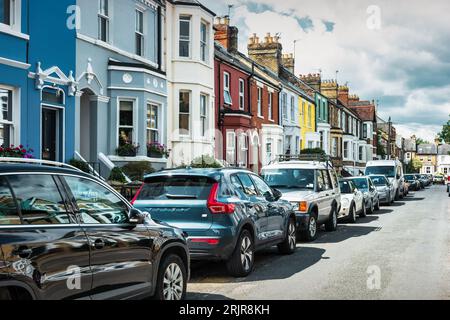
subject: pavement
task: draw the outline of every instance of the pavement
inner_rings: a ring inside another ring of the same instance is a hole
[[[196,300],[251,300],[256,299],[287,300],[384,299],[390,300],[405,299],[443,299],[450,300],[450,199],[444,186],[432,186],[424,190],[410,193],[408,197],[390,206],[385,206],[374,214],[358,219],[355,224],[340,223],[337,231],[329,233],[321,230],[318,239],[311,243],[299,243],[296,253],[290,256],[279,255],[275,246],[256,254],[254,272],[246,278],[238,279],[228,276],[224,263],[201,262],[192,266],[192,277],[188,287],[187,299]]]

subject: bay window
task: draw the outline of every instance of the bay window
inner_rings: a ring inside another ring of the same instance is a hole
[[[153,104],[147,104],[147,143],[155,143],[160,142],[159,139],[159,113],[158,106]]]
[[[202,22],[201,24],[200,31],[200,53],[201,59],[203,62],[207,62],[208,56],[208,26],[206,23]]]
[[[248,146],[247,135],[245,134],[241,134],[239,137],[239,167],[247,168],[247,162]]]
[[[349,157],[349,143],[350,142],[346,141],[344,143],[344,159],[348,159]]]
[[[179,124],[180,134],[185,135],[189,135],[190,131],[190,95],[191,95],[189,91],[180,91],[179,98]]]
[[[200,97],[200,112],[201,132],[201,136],[204,138],[208,129],[207,114],[207,96],[202,94]]]
[[[134,113],[133,109],[134,103],[131,101],[119,101],[119,141],[119,147],[125,144],[129,144],[133,143],[134,125]]]
[[[226,134],[226,148],[227,152],[226,155],[226,160],[229,164],[234,165],[236,162],[236,135],[234,131],[228,131]]]

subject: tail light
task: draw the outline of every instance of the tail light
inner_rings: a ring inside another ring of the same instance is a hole
[[[202,243],[210,245],[215,245],[219,244],[219,239],[215,238],[192,238],[188,240],[192,243]]]
[[[139,188],[131,202],[131,203],[133,206],[136,200],[137,200],[139,195],[143,188],[145,184],[146,183],[142,184],[140,188]]]
[[[209,197],[207,201],[207,206],[209,210],[210,210],[212,214],[233,214],[235,211],[235,206],[234,204],[222,203],[217,201],[218,194],[219,188],[219,183],[215,183],[211,189]]]

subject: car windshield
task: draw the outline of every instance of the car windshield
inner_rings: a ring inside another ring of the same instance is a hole
[[[351,182],[347,181],[341,181],[339,182],[340,186],[341,192],[343,194],[351,194],[352,192]]]
[[[373,182],[376,186],[386,186],[387,184],[386,178],[383,176],[371,176],[371,178]]]
[[[145,182],[136,200],[184,200],[182,199],[190,200],[207,200],[209,196],[214,180],[208,177],[198,176],[182,176],[178,177],[170,176],[162,176],[158,177],[152,177],[145,179]]]
[[[368,183],[367,179],[363,178],[354,178],[356,179],[352,179],[352,180],[356,186],[359,190],[367,191],[368,189]]]
[[[366,175],[382,175],[386,176],[390,178],[394,178],[395,176],[395,166],[375,166],[371,167],[367,167],[366,170]]]
[[[273,169],[269,170],[264,170],[262,175],[264,179],[270,187],[274,188],[287,189],[309,189],[314,190],[314,179],[315,177],[313,169]]]
[[[404,179],[408,181],[415,180],[415,176],[413,175],[405,175],[404,177],[406,178]]]

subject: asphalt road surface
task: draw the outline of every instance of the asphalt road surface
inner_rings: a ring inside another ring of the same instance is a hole
[[[410,193],[408,197],[365,218],[360,219],[354,224],[341,223],[336,232],[328,233],[322,230],[314,243],[299,243],[296,253],[290,256],[278,255],[276,248],[267,249],[256,255],[254,272],[248,278],[236,279],[228,276],[223,263],[202,263],[193,265],[191,281],[188,286],[188,299],[197,300],[233,299],[238,300],[261,299],[287,300],[306,299],[450,299],[450,200],[444,186],[433,186],[422,191]]]

